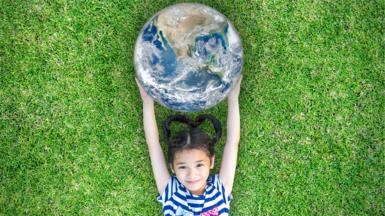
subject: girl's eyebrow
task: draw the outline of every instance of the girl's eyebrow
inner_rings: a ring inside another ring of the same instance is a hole
[[[182,165],[187,163],[184,162],[181,162],[177,163],[177,165]],[[203,161],[205,160],[197,160],[199,161],[195,161],[195,163],[205,162]]]

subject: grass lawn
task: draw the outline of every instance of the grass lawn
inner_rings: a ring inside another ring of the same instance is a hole
[[[245,59],[240,99],[241,121],[241,138],[237,171],[233,190],[232,215],[385,215],[385,133],[385,1],[309,1],[208,1],[198,1],[219,10],[230,19],[240,34],[243,42]],[[134,80],[135,74],[133,62],[134,45],[140,29],[151,16],[162,8],[180,1],[95,1],[91,0],[77,1],[14,1],[0,0],[0,215],[40,215],[44,214],[69,215],[161,215],[161,205],[155,201],[157,193],[144,137],[140,96]],[[223,102],[206,111],[220,119],[224,127],[226,122],[227,104]],[[158,124],[174,112],[156,104]],[[218,166],[224,144],[223,137],[216,149]],[[202,113],[190,113],[191,118]]]

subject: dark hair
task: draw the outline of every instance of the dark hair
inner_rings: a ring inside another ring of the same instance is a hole
[[[165,140],[168,146],[168,158],[170,163],[173,164],[175,153],[187,149],[199,149],[205,151],[210,158],[214,155],[214,146],[219,140],[221,136],[222,131],[220,122],[214,116],[207,114],[203,114],[205,115],[200,115],[194,120],[189,119],[186,115],[170,115],[163,123],[163,131]],[[212,123],[215,130],[215,136],[212,138],[207,134],[197,127],[207,119]],[[189,130],[179,131],[175,136],[171,136],[170,125],[173,122],[179,122],[185,124],[189,127]]]

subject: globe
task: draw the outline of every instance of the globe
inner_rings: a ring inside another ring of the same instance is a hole
[[[142,29],[136,41],[134,59],[137,79],[147,93],[159,103],[173,110],[185,112],[196,112],[212,107],[224,99],[240,77],[243,64],[243,50],[240,38],[236,30],[227,18],[216,10],[201,4],[183,3],[170,6],[157,13],[149,19]]]

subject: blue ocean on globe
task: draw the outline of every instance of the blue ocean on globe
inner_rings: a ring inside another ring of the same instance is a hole
[[[161,104],[176,111],[191,112],[200,111],[211,107],[223,100],[241,75],[243,60],[243,54],[242,45],[238,34],[227,18],[217,11],[209,7],[199,4],[184,3],[171,6],[157,13],[147,22],[140,33],[136,43],[134,57],[136,72],[136,76],[146,92],[153,98]]]

